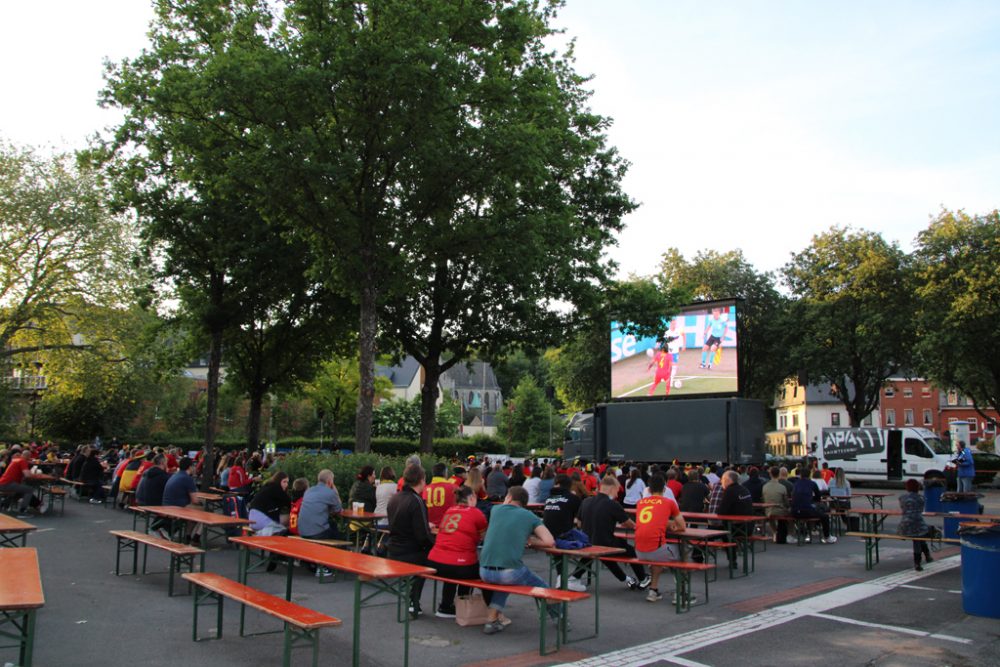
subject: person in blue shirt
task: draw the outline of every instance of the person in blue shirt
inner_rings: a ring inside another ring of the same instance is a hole
[[[164,487],[162,502],[162,506],[189,507],[197,507],[199,503],[195,496],[198,490],[197,484],[189,472],[193,464],[192,460],[184,456],[178,463],[179,470],[168,479]],[[200,539],[201,524],[197,524],[188,536],[192,544],[199,545]]]
[[[728,326],[728,320],[721,317],[722,313],[722,308],[714,308],[712,311],[712,318],[709,320],[704,333],[705,339],[702,350],[701,362],[699,366],[701,368],[711,369],[716,352],[721,346],[727,334]]]
[[[957,451],[955,459],[951,461],[957,465],[957,492],[973,492],[973,479],[975,476],[975,469],[974,460],[971,452],[963,441],[959,440],[957,444]]]

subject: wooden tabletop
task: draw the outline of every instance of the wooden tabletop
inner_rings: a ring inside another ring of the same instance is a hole
[[[28,532],[38,529],[35,525],[30,524],[11,516],[4,514],[0,514],[0,532]]]
[[[0,610],[20,610],[40,608],[45,604],[40,575],[36,548],[8,548],[0,550]]]
[[[387,517],[387,514],[381,513],[368,512],[363,510],[359,511],[356,511],[352,509],[345,509],[339,514],[340,518],[363,521],[372,521],[382,519]]]
[[[135,510],[159,516],[175,519],[194,522],[210,526],[248,525],[250,520],[197,509],[171,506],[139,506]]]
[[[725,521],[735,523],[751,523],[755,522],[766,521],[767,517],[756,515],[724,515],[712,513],[698,512],[682,512],[682,516],[686,519],[702,521],[710,520],[715,521]]]
[[[206,492],[195,492],[194,497],[201,500],[210,502],[219,501],[223,500],[224,496],[222,494]]]
[[[537,550],[552,555],[571,555],[592,558],[596,558],[624,553],[625,549],[617,547],[601,546],[592,545],[581,549],[561,549],[557,547],[546,548],[544,547],[531,547]]]
[[[229,541],[235,544],[313,563],[322,566],[374,579],[387,579],[436,573],[433,568],[357,553],[310,542],[302,539],[292,539],[281,536],[253,536],[251,537],[232,537]]]
[[[666,531],[666,537],[673,538],[691,540],[710,540],[729,536],[727,531],[716,529],[703,529],[686,527],[684,531]]]

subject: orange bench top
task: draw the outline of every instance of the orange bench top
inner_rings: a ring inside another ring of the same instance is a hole
[[[300,539],[293,539],[283,536],[253,536],[249,537],[231,537],[230,542],[246,547],[301,560],[364,577],[375,579],[389,579],[410,576],[420,576],[435,573],[433,568],[352,552]]]
[[[111,530],[109,533],[115,536],[131,540],[166,550],[177,555],[194,555],[204,553],[202,549],[193,546],[181,544],[152,535],[135,531],[125,530]]]
[[[422,575],[427,579],[487,590],[525,596],[557,602],[573,602],[591,597],[588,593],[551,588],[489,583],[481,580],[470,580],[458,579],[433,575]]]
[[[272,615],[283,621],[307,630],[341,625],[341,620],[307,608],[273,595],[247,586],[214,573],[201,572],[181,574],[183,578],[201,587],[234,600],[239,603]]]
[[[0,514],[0,533],[13,532],[29,532],[37,529],[37,527],[14,517],[4,514]]]
[[[533,547],[534,549],[552,555],[560,555],[564,554],[591,557],[600,557],[623,553],[624,549],[619,547],[599,546],[592,545],[581,549],[561,549],[557,547],[548,548],[538,547]]]
[[[221,526],[248,525],[250,520],[186,507],[164,506],[139,506],[136,510],[159,516],[193,522],[211,526]]]
[[[0,550],[0,610],[20,610],[41,608],[45,603],[40,574],[36,548],[5,548]]]

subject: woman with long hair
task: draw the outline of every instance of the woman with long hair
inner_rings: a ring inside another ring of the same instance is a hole
[[[248,517],[251,522],[251,528],[259,534],[268,535],[274,535],[284,533],[287,529],[292,502],[287,490],[289,483],[288,475],[280,471],[273,474],[254,496],[249,505]]]

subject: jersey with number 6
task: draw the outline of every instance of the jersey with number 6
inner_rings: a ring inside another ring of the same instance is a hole
[[[447,509],[455,505],[455,492],[458,486],[441,477],[434,477],[430,484],[426,486],[423,496],[427,507],[428,520],[431,525],[438,525]]]
[[[635,550],[640,551],[651,552],[663,545],[668,524],[670,519],[680,514],[678,506],[674,500],[660,496],[650,496],[640,500],[636,507]]]
[[[487,527],[486,518],[479,509],[465,505],[454,505],[447,509],[439,525],[439,529],[434,546],[429,554],[428,559],[437,563],[456,565],[471,565],[477,562],[477,548],[481,538]]]

